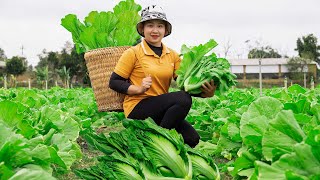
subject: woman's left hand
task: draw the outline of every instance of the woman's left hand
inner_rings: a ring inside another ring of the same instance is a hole
[[[215,87],[214,82],[215,81],[211,80],[210,83],[206,82],[203,85],[202,83],[201,91],[202,89],[201,97],[205,98],[212,97],[213,97],[216,89],[216,85]]]

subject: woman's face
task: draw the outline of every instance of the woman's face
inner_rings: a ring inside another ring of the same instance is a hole
[[[165,23],[164,21],[160,20],[150,20],[146,22],[145,21],[143,30],[144,34],[144,37],[146,41],[150,44],[154,46],[159,47],[161,46],[161,42],[166,32]]]

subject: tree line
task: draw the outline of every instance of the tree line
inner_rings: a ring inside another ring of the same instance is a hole
[[[61,51],[48,51],[45,49],[38,55],[39,59],[38,64],[34,67],[31,65],[28,66],[28,63],[25,57],[15,56],[9,59],[5,56],[4,52],[0,47],[0,52],[1,60],[5,62],[6,66],[4,70],[0,74],[1,76],[5,75],[9,75],[18,76],[24,74],[25,72],[29,72],[34,75],[34,76],[37,81],[37,83],[42,84],[46,81],[49,83],[54,84],[54,82],[62,82],[64,86],[67,86],[67,83],[74,79],[74,81],[80,85],[90,85],[90,82],[84,58],[84,53],[77,54],[75,47],[68,42],[67,42]]]
[[[320,46],[316,43],[318,43],[317,37],[312,34],[311,34],[298,38],[296,42],[297,46],[294,51],[297,51],[300,58],[309,59],[318,63],[320,63]],[[258,42],[255,47],[251,47],[248,54],[248,59],[258,58],[279,58],[283,57],[287,58],[289,57],[285,55],[281,55],[278,51],[274,49],[270,46],[259,46],[259,42]]]
[[[22,74],[28,71],[34,73],[36,79],[38,83],[42,83],[45,81],[52,83],[58,81],[62,82],[66,87],[68,82],[73,79],[78,83],[82,85],[90,85],[90,82],[84,58],[84,53],[80,54],[77,54],[75,46],[68,42],[64,46],[61,51],[48,51],[44,49],[41,54],[38,55],[39,59],[38,64],[33,68],[30,64],[28,67],[28,60],[24,57],[18,56],[14,56],[11,58],[7,58],[3,49],[0,48],[0,60],[6,63],[5,69],[0,70],[0,78],[6,74],[14,77]],[[289,65],[289,70],[296,73],[301,74],[305,66],[309,63],[314,61],[320,64],[320,48],[317,37],[312,34],[308,34],[308,35],[298,38],[296,42],[297,46],[294,50],[298,52],[298,56],[290,58]],[[282,58],[280,57],[288,58],[288,56],[282,55],[275,49],[270,46],[262,46],[258,44],[250,48],[247,59],[258,58]]]

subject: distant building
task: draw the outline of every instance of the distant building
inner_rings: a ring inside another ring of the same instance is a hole
[[[289,71],[288,66],[289,58],[266,58],[261,60],[261,72],[263,73],[264,77],[273,78],[271,79],[281,78],[290,72]],[[238,79],[257,78],[259,73],[259,59],[229,59],[229,61],[231,65],[231,71],[238,76]],[[305,70],[307,72],[312,74],[312,76],[316,77],[317,75],[317,69],[320,69],[320,66],[315,62],[311,62],[313,63],[308,64]]]

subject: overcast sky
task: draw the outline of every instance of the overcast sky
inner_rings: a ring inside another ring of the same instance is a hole
[[[157,4],[163,7],[169,20],[173,26],[173,30],[172,34],[164,39],[166,45],[179,52],[182,44],[192,45],[196,45],[207,42],[211,38],[215,39],[219,44],[215,51],[221,56],[223,56],[224,48],[229,40],[231,46],[228,58],[246,57],[249,46],[253,46],[256,40],[261,41],[265,45],[269,45],[277,50],[282,54],[294,56],[298,53],[294,51],[297,38],[312,33],[320,40],[320,0],[203,0],[136,0],[136,2],[145,7],[151,4]],[[61,18],[68,14],[76,14],[81,21],[93,10],[100,11],[111,11],[114,6],[119,3],[119,0],[0,0],[0,47],[4,50],[7,57],[10,58],[16,55],[22,55],[21,46],[24,45],[24,56],[28,59],[29,64],[36,65],[39,60],[37,55],[41,53],[44,48],[48,51],[60,51],[64,45],[66,41],[72,42],[71,34],[60,25]],[[246,40],[252,40],[248,44],[245,43]]]

